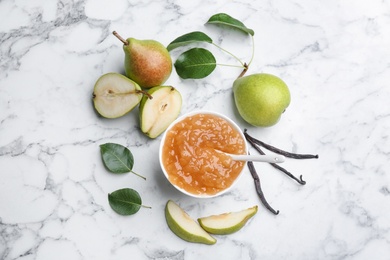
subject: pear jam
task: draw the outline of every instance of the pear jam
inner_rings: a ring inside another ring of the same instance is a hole
[[[166,133],[166,138],[162,150],[162,161],[171,183],[183,189],[192,194],[199,195],[213,195],[231,186],[242,170],[246,162],[232,160],[231,157],[218,151],[233,154],[246,154],[246,145],[245,141],[237,130],[226,120],[220,117],[210,114],[197,114],[185,118],[177,123]]]

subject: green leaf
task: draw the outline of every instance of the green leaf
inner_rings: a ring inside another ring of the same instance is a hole
[[[178,47],[190,44],[196,42],[203,42],[212,43],[212,39],[204,33],[203,32],[195,31],[181,36],[172,41],[167,47],[168,51],[170,51]]]
[[[146,178],[136,173],[132,170],[134,163],[134,159],[131,151],[127,148],[121,145],[113,143],[108,143],[100,145],[100,149],[103,163],[108,170],[113,173],[119,174],[131,172],[136,175],[146,180]]]
[[[118,144],[111,143],[108,143],[100,145],[101,154],[104,164],[109,171],[115,173],[126,173],[131,171],[133,167],[134,163],[133,155],[130,150],[123,146]]]
[[[111,193],[112,194],[108,194],[108,200],[111,207],[115,212],[121,215],[131,215],[137,213],[142,205],[142,201],[140,196],[138,192],[132,189],[128,188],[123,188],[125,189],[120,189]]]
[[[224,13],[218,13],[220,14],[216,14],[209,18],[210,19],[206,22],[209,24],[217,24],[226,25],[240,30],[253,36],[254,35],[254,31],[253,30],[248,28],[240,21]]]
[[[184,79],[190,78],[197,79],[204,78],[212,73],[216,66],[216,60],[212,53],[206,49],[200,48],[193,48],[181,54],[176,61],[174,65],[178,75]]]

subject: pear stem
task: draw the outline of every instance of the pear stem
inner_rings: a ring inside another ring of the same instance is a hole
[[[247,63],[244,63],[244,68],[242,72],[241,72],[237,78],[243,77],[248,70],[249,66]]]
[[[153,96],[148,93],[147,91],[139,90],[134,90],[136,91],[132,91],[124,93],[115,93],[111,91],[111,92],[109,91],[108,95],[112,95],[117,96],[124,95],[137,94],[141,94],[146,95],[149,99],[153,99]],[[96,96],[96,95],[94,92],[92,96],[94,99]]]
[[[128,41],[123,38],[115,31],[113,31],[113,35],[117,37],[123,44],[127,46],[129,44]]]
[[[146,91],[140,90],[136,90],[136,93],[141,93],[145,95],[150,99],[153,99],[153,96],[151,95]]]

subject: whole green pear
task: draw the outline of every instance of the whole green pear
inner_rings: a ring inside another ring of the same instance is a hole
[[[259,73],[238,78],[234,81],[233,88],[235,103],[239,113],[244,120],[250,124],[256,126],[267,127],[275,125],[279,120],[282,114],[289,105],[291,97],[289,89],[285,82],[278,77],[270,74],[263,73]]]
[[[124,64],[126,76],[139,84],[142,88],[149,88],[161,85],[168,79],[172,71],[172,61],[168,50],[160,42],[153,40],[140,40],[133,38],[129,38],[126,40],[122,39],[114,30],[113,34],[123,42],[123,48],[125,55],[125,64]]]

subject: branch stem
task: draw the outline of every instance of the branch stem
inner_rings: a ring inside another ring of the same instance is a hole
[[[231,67],[242,68],[243,66],[238,65],[224,64],[216,63],[217,66],[222,66]]]
[[[252,43],[252,53],[251,58],[248,64],[247,65],[248,68],[252,62],[254,58],[255,48],[254,40],[254,36],[251,35]]]
[[[243,67],[244,65],[244,63],[236,56],[230,52],[223,48],[218,45],[214,44],[216,43],[210,43],[212,44],[216,47],[220,49],[222,51],[227,53],[237,60]]]

